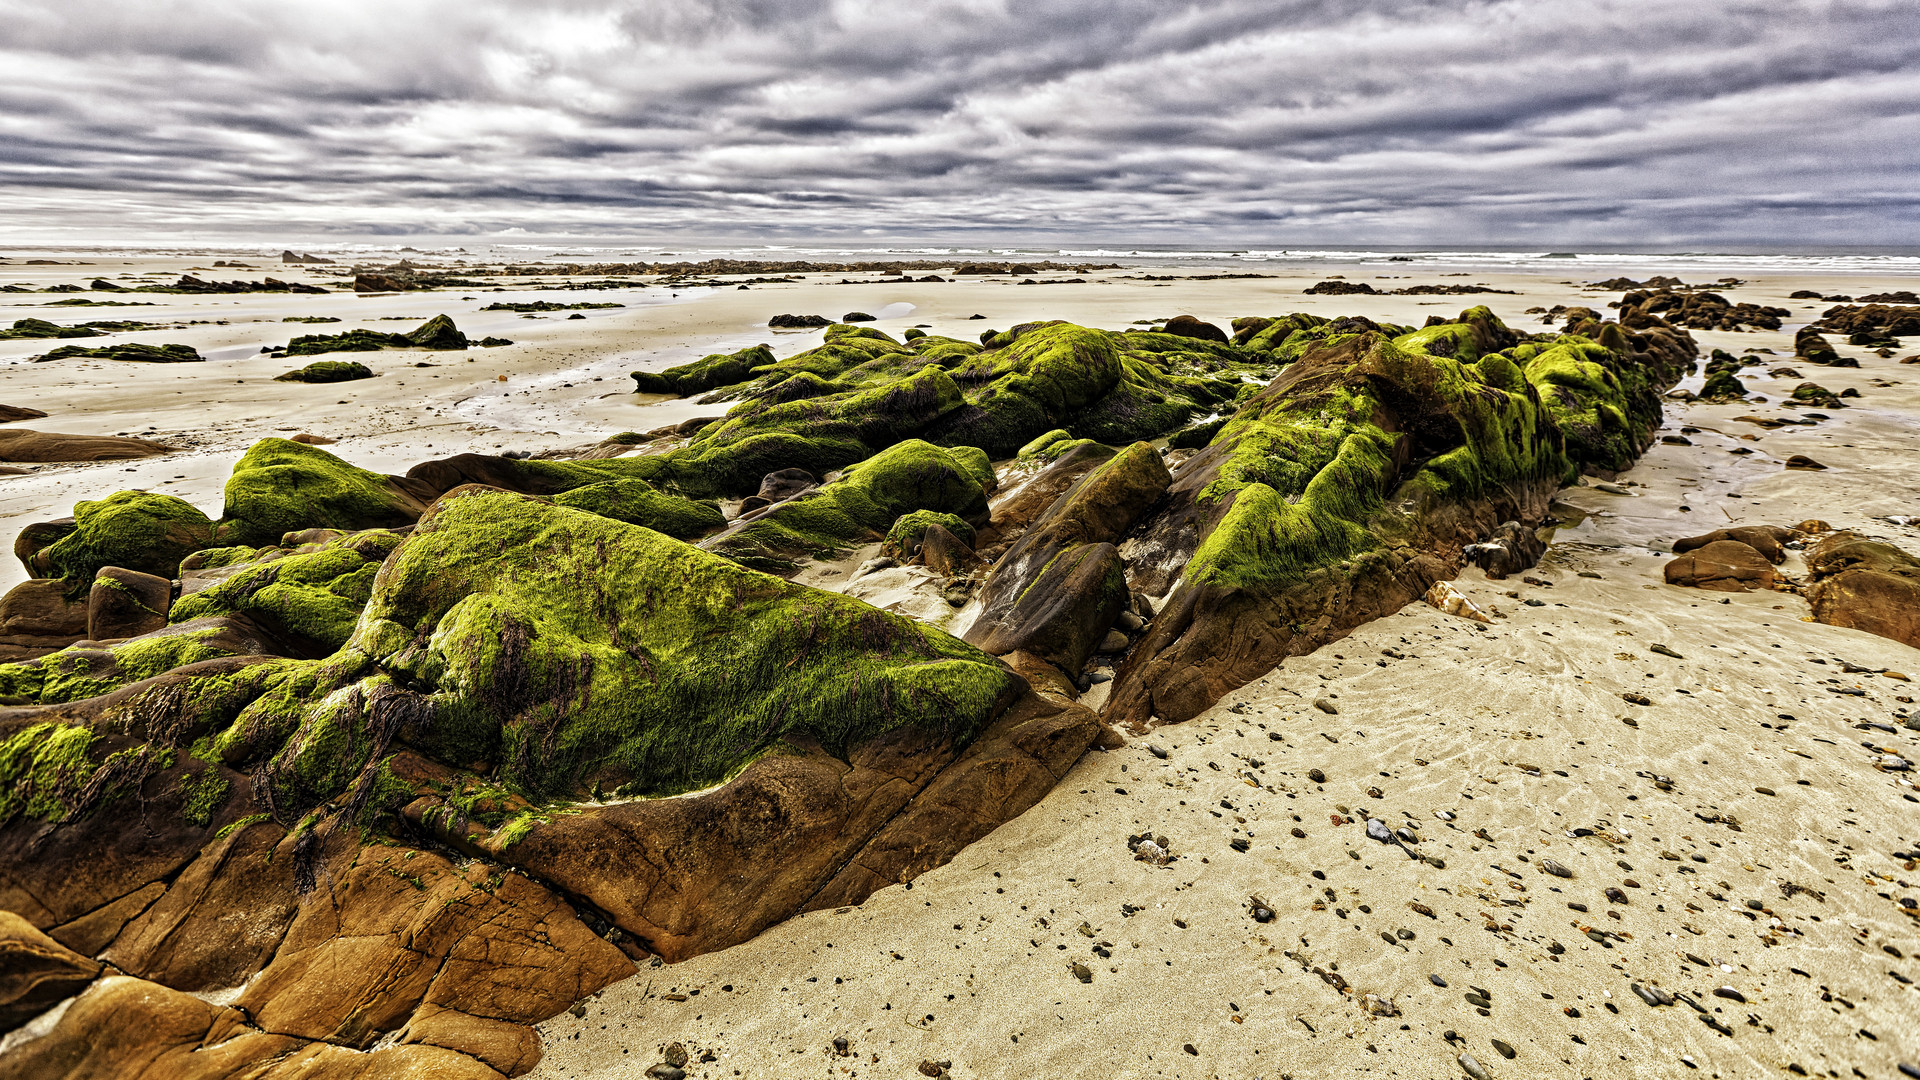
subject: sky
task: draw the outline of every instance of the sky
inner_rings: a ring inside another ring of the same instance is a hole
[[[1904,0],[657,0],[0,0],[0,221],[13,240],[421,237],[730,237],[771,243],[973,241],[1250,247],[1329,245],[1920,246],[1920,5]]]

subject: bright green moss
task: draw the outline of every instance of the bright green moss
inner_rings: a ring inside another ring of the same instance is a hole
[[[1022,460],[1035,458],[1054,444],[1069,441],[1073,438],[1070,432],[1063,428],[1056,428],[1039,436],[1020,448],[1016,456]]]
[[[773,571],[790,570],[803,558],[831,555],[854,545],[879,538],[902,514],[923,510],[981,519],[986,514],[986,484],[993,476],[984,454],[974,448],[943,448],[918,440],[907,440],[847,469],[842,479],[777,505],[762,517],[709,542],[708,547],[750,566]]]
[[[596,791],[659,795],[716,784],[791,734],[804,733],[838,755],[888,729],[915,724],[965,741],[1017,688],[1017,679],[984,655],[942,633],[843,597],[794,586],[646,530],[519,496],[483,492],[445,501],[387,565],[355,641],[397,643],[399,652],[368,657],[378,667],[407,673],[408,692],[431,704],[431,722],[401,728],[409,743],[444,760],[471,764],[482,747],[506,789],[538,799]],[[340,792],[371,751],[369,711],[396,691],[390,678],[350,664],[335,671],[333,689],[308,708],[272,765],[277,790],[308,803]]]
[[[401,542],[401,537],[389,531],[353,533],[322,544],[315,550],[282,557],[245,568],[213,586],[185,596],[174,604],[169,620],[176,623],[215,615],[246,614],[269,630],[303,641],[321,653],[330,653],[344,645],[352,633],[360,613],[372,592],[373,581],[385,557]]]
[[[1313,366],[1308,376],[1252,399],[1213,439],[1232,448],[1199,501],[1233,503],[1196,552],[1185,574],[1196,583],[1243,588],[1276,588],[1379,547],[1384,506],[1469,500],[1512,487],[1563,481],[1573,468],[1563,438],[1548,409],[1504,358],[1475,363],[1431,355],[1432,341],[1446,341],[1439,351],[1468,350],[1461,334],[1452,331],[1390,340],[1375,332],[1318,346],[1300,361]],[[1379,428],[1377,417],[1397,413],[1410,430],[1394,433]],[[1495,325],[1483,321],[1472,337],[1475,351]],[[1427,460],[1407,473],[1401,465],[1409,451]]]
[[[177,575],[180,560],[189,553],[210,544],[215,534],[214,524],[197,508],[174,496],[127,490],[97,501],[84,501],[74,504],[75,528],[50,545],[26,558],[38,574],[63,579],[69,599],[78,599],[88,591],[98,570],[109,565],[171,578]]]
[[[182,817],[189,823],[203,828],[209,825],[217,812],[227,801],[231,793],[231,781],[216,768],[208,767],[196,773],[182,775],[180,787],[183,798]]]
[[[766,345],[757,345],[728,354],[711,354],[698,361],[670,368],[658,373],[637,371],[630,373],[637,383],[635,393],[666,394],[689,396],[707,393],[718,388],[748,381],[755,369],[770,367],[776,361],[771,351]]]
[[[587,485],[553,496],[554,503],[632,524],[647,527],[679,539],[692,539],[725,527],[725,518],[717,506],[661,493],[642,480],[626,479]]]
[[[233,542],[261,546],[276,544],[285,533],[314,528],[330,528],[350,531],[411,525],[420,509],[416,502],[394,488],[387,477],[357,467],[321,449],[283,439],[271,438],[255,443],[236,464],[226,486],[222,529]]]
[[[0,741],[0,825],[21,816],[54,821],[63,817],[97,767],[88,755],[99,737],[87,727],[52,723],[33,724]]]
[[[42,704],[74,702],[98,696],[159,675],[180,666],[232,654],[218,644],[221,634],[217,627],[147,635],[106,647],[74,646],[28,661],[0,665],[0,693]]]

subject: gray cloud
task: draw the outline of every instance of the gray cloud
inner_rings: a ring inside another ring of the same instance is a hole
[[[16,236],[484,234],[510,228],[557,235],[1052,240],[1264,246],[1328,243],[1920,243],[1920,18],[1907,0],[1212,0],[926,0],[910,5],[871,0],[342,0],[241,5],[202,0],[0,0],[0,207]]]

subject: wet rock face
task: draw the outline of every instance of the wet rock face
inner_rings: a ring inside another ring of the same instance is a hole
[[[1771,588],[1775,578],[1772,561],[1752,546],[1734,539],[1719,539],[1692,549],[1669,562],[1663,571],[1668,584],[1718,591],[1736,592]]]
[[[1171,478],[1158,452],[1148,443],[1136,443],[1086,474],[1052,503],[994,566],[983,593],[983,610],[966,638],[996,656],[1021,651],[1043,658],[1075,675],[1101,643],[1128,600],[1128,587],[1115,543],[1162,497]]]
[[[44,934],[15,913],[0,910],[0,1035],[9,1032],[84,989],[100,973],[102,965],[70,950]]]
[[[1844,531],[1828,534],[1807,557],[1811,578],[1806,593],[1817,621],[1831,625],[1856,628],[1920,648],[1920,559],[1891,545],[1869,540]]]

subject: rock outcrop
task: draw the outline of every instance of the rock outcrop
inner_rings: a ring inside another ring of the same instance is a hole
[[[1712,590],[1736,592],[1772,588],[1775,578],[1773,564],[1760,551],[1746,543],[1731,539],[1721,539],[1707,543],[1680,555],[1665,566],[1664,575],[1668,584]]]
[[[1690,338],[1647,313],[1635,313],[1636,327],[1584,320],[1578,333],[1525,342],[1481,307],[1454,321],[1392,336],[1359,319],[1302,327],[1277,321],[1254,334],[1306,338],[1302,355],[1274,383],[1249,399],[1211,441],[1176,470],[1164,503],[1128,537],[1133,590],[1166,597],[1154,621],[1119,670],[1103,718],[1136,726],[1191,718],[1228,691],[1257,677],[1287,655],[1305,652],[1380,614],[1399,609],[1457,570],[1464,547],[1493,533],[1501,522],[1539,523],[1552,493],[1580,471],[1624,469],[1650,441],[1660,419],[1659,395],[1685,372],[1695,350]]]

